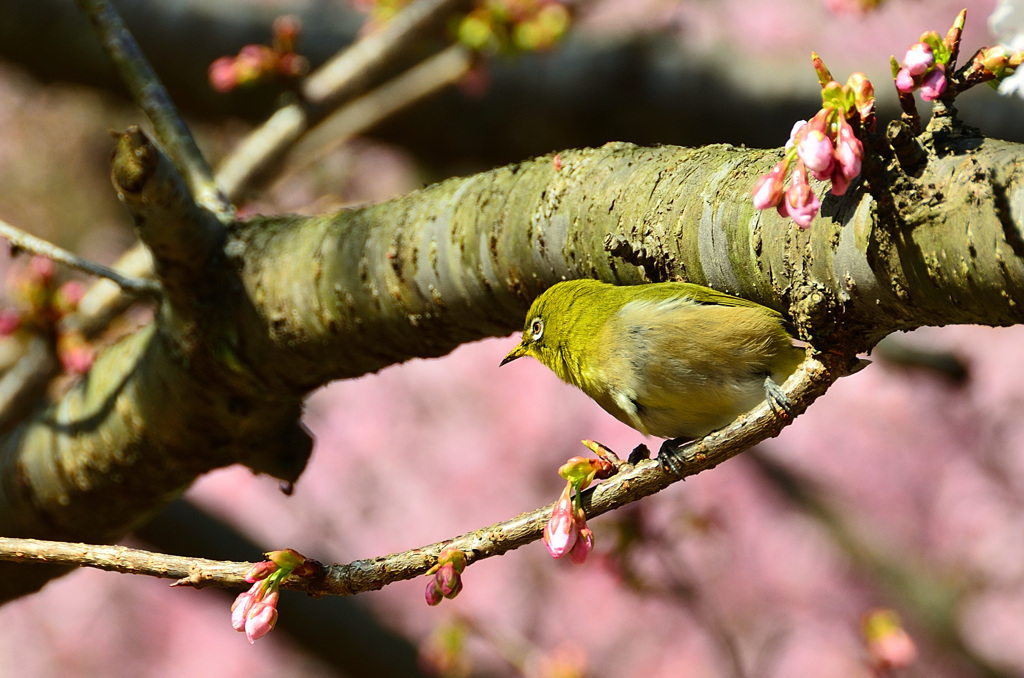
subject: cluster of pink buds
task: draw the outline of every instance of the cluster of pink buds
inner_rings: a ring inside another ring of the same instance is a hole
[[[597,478],[608,478],[614,471],[614,466],[610,461],[603,459],[592,459],[579,456],[569,459],[559,470],[559,474],[568,481],[543,532],[543,539],[550,554],[556,559],[569,555],[571,561],[576,564],[583,564],[594,547],[594,536],[592,530],[586,525],[586,516],[581,504],[581,491]],[[583,443],[592,449],[595,444],[590,440]]]
[[[439,554],[437,562],[426,574],[433,577],[426,587],[425,596],[427,604],[431,606],[436,606],[445,598],[451,599],[457,596],[463,587],[461,573],[465,570],[467,563],[465,555],[461,550],[454,548],[446,548]]]
[[[831,182],[831,193],[843,196],[853,179],[860,174],[864,155],[863,146],[850,121],[854,121],[861,130],[870,130],[874,124],[874,89],[862,73],[853,73],[844,86],[833,80],[816,53],[812,58],[822,84],[823,108],[809,121],[800,121],[794,126],[786,146],[786,156],[767,174],[759,177],[752,191],[754,207],[760,210],[775,207],[781,216],[791,218],[800,228],[807,228],[820,209],[820,200],[810,187],[809,177]],[[786,174],[793,168],[789,185],[785,185]]]
[[[902,65],[897,64],[892,57],[895,85],[899,92],[907,94],[920,90],[922,98],[927,101],[933,101],[939,98],[947,88],[946,66],[951,58],[951,51],[944,41],[934,31],[922,35],[920,41],[912,45],[905,54]]]
[[[319,563],[309,559],[292,549],[286,549],[265,553],[268,560],[259,562],[253,565],[246,574],[245,580],[253,584],[249,590],[240,594],[233,603],[231,609],[232,626],[237,631],[245,633],[250,644],[269,633],[274,627],[278,618],[278,608],[280,584],[293,573],[301,577],[311,576],[321,567]]]
[[[218,58],[208,67],[208,77],[212,87],[219,92],[224,93],[229,92],[238,87],[248,86],[275,79],[291,80],[308,72],[308,60],[296,53],[295,48],[302,27],[297,18],[290,16],[277,17],[273,24],[273,46],[252,44],[244,46],[236,56]]]
[[[237,631],[245,633],[250,644],[267,634],[275,627],[278,616],[277,604],[279,599],[279,588],[271,585],[269,578],[255,583],[249,590],[239,595],[233,603],[231,609],[233,626]]]
[[[84,287],[78,281],[70,281],[58,286],[56,265],[52,260],[41,256],[33,256],[26,267],[12,267],[8,277],[8,287],[14,307],[0,310],[0,336],[9,336],[19,332],[42,334],[54,338],[57,354],[66,372],[79,375],[86,373],[91,368],[94,358],[94,350],[79,330],[64,330],[60,328],[62,317],[75,311],[84,293]]]

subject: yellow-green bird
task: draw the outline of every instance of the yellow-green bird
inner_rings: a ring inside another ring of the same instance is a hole
[[[522,340],[502,361],[502,365],[525,355],[533,356],[564,380],[580,388],[613,416],[644,434],[671,439],[675,443],[696,438],[728,424],[763,401],[774,384],[781,384],[803,360],[804,350],[795,346],[779,313],[762,305],[694,284],[678,282],[617,286],[593,280],[572,280],[553,285],[534,301],[526,318]]]

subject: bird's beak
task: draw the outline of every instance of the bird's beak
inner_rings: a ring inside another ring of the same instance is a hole
[[[499,366],[502,366],[510,362],[527,354],[526,345],[520,342],[513,350],[509,352],[501,362]]]

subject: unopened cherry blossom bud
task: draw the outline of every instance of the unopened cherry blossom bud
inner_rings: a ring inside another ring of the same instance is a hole
[[[431,578],[426,587],[425,592],[425,601],[430,606],[437,606],[443,599],[443,595],[435,578]]]
[[[923,74],[934,65],[935,61],[934,55],[931,47],[927,43],[919,42],[911,46],[906,53],[904,58],[903,65],[912,76],[918,76]]]
[[[37,255],[32,257],[30,261],[30,268],[32,272],[38,279],[41,284],[46,285],[53,281],[56,275],[56,264],[50,259],[46,257]]]
[[[231,620],[233,628],[237,631],[244,632],[245,628],[245,624],[248,613],[255,601],[255,595],[251,589],[240,594],[236,598],[231,607]]]
[[[252,583],[260,581],[267,578],[270,574],[277,570],[277,565],[270,561],[261,561],[252,565],[246,573],[245,577],[245,581]]]
[[[945,90],[947,85],[947,81],[944,72],[939,68],[935,68],[927,73],[923,78],[921,84],[921,93],[922,99],[929,101],[933,101],[939,98]]]
[[[782,199],[785,173],[788,165],[787,161],[780,161],[769,173],[758,178],[753,189],[753,203],[756,209],[762,210],[777,206]]]
[[[798,142],[798,138],[801,134],[804,127],[808,124],[807,121],[801,120],[794,123],[788,140],[785,146],[785,150],[788,151]]]
[[[864,154],[862,142],[856,138],[853,128],[844,119],[840,124],[839,138],[837,143],[836,156],[839,164],[846,179],[851,180],[860,174]]]
[[[820,201],[810,188],[806,168],[799,162],[793,172],[790,185],[777,209],[781,216],[790,218],[801,228],[807,229],[820,208]]]
[[[570,552],[577,538],[578,534],[572,501],[570,495],[570,486],[567,485],[552,513],[551,517],[544,529],[544,542],[551,555],[556,558],[561,558]]]
[[[443,596],[451,598],[462,588],[459,574],[456,571],[453,563],[449,562],[443,565],[435,575],[435,580],[437,581],[439,590]]]
[[[254,602],[246,617],[245,626],[245,633],[250,645],[271,631],[276,624],[278,613],[276,606],[279,598],[279,591],[275,589],[268,593],[260,600]]]
[[[834,147],[831,141],[823,132],[816,129],[810,129],[804,136],[803,140],[797,144],[797,155],[814,177],[820,180],[825,180],[831,175],[834,164]]]
[[[910,73],[906,68],[901,68],[897,74],[895,80],[895,84],[899,92],[906,94],[913,92],[917,86],[912,75]]]
[[[868,612],[861,618],[861,628],[873,667],[883,672],[909,668],[916,662],[918,655],[916,644],[903,627],[899,617],[891,609],[876,609]]]
[[[583,527],[579,529],[579,533],[575,543],[569,552],[570,559],[575,564],[583,564],[593,549],[594,545],[594,538],[592,530],[584,525]]]
[[[222,57],[213,61],[208,68],[208,78],[211,85],[215,90],[221,93],[227,93],[234,89],[238,84],[238,79],[235,66],[235,59],[232,57]]]
[[[22,320],[22,314],[11,310],[2,310],[0,313],[0,336],[8,336],[14,333],[21,326]]]

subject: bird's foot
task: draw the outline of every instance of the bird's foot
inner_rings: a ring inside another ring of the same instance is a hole
[[[794,417],[792,405],[786,395],[778,384],[769,376],[765,378],[764,386],[766,394],[766,398],[769,405],[775,415],[783,419]]]
[[[665,472],[680,478],[684,476],[684,469],[685,461],[679,453],[681,448],[686,444],[692,441],[692,438],[680,437],[664,441],[659,450],[658,459],[661,469]]]

